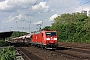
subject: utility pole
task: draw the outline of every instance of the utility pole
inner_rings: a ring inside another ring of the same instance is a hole
[[[41,27],[43,23],[42,20],[40,24],[37,24],[37,25],[39,28],[39,33],[41,31]]]
[[[30,32],[30,26],[31,20],[29,23],[29,34]]]
[[[39,27],[39,33],[41,30],[41,24],[36,25]]]

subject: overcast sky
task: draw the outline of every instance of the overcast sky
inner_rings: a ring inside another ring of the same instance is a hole
[[[38,28],[37,24],[42,24],[42,28],[45,26],[50,26],[52,22],[53,23],[54,22],[54,18],[58,16],[59,15],[66,13],[72,13],[77,11],[80,12],[83,10],[87,10],[86,11],[90,10],[90,0],[0,0],[0,31],[7,31],[11,30],[18,31],[22,31],[29,32],[29,24],[30,26],[30,31],[34,31],[39,30],[36,28]]]

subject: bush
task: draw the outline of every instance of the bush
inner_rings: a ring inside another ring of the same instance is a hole
[[[0,50],[0,60],[16,60],[16,51],[14,47],[12,46],[9,47],[5,49],[6,48],[4,48]]]
[[[3,40],[0,40],[0,46],[7,46],[9,44]]]

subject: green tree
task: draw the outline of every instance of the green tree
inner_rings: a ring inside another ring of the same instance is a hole
[[[46,26],[42,29],[40,30],[50,30],[50,26]]]
[[[62,14],[62,15],[55,18],[55,21],[52,25],[50,29],[52,30],[56,30],[58,32],[59,40],[59,41],[63,40],[61,41],[67,41],[72,42],[73,41],[78,42],[82,42],[84,39],[84,41],[88,39],[84,37],[86,37],[90,36],[89,34],[90,34],[89,30],[90,32],[90,18],[88,18],[86,14],[82,13],[73,13],[71,14]]]

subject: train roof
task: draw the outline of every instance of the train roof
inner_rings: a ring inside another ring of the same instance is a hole
[[[30,38],[31,36],[31,34],[27,34],[27,35],[22,36],[14,38],[13,37],[14,41],[16,39],[21,39]]]
[[[54,30],[44,30],[41,32],[57,32]]]

